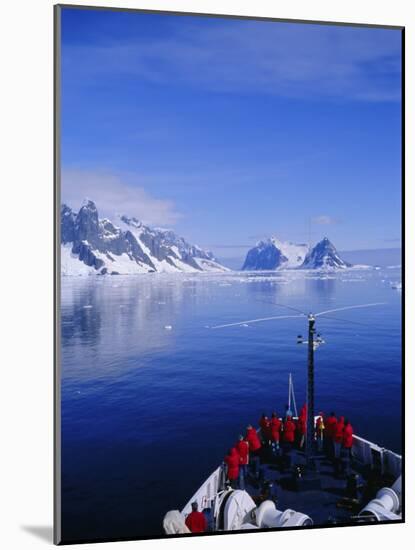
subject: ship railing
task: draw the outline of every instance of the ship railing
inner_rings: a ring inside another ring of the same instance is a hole
[[[182,510],[181,513],[187,516],[192,511],[191,504],[193,502],[197,502],[199,511],[211,507],[218,493],[224,489],[225,481],[225,473],[223,465],[220,465],[205,481],[187,503]]]
[[[402,457],[396,453],[384,448],[361,437],[353,434],[353,443],[352,452],[354,459],[364,465],[369,465],[372,467],[378,467],[382,474],[387,474],[395,478],[399,477],[401,474],[401,469]]]

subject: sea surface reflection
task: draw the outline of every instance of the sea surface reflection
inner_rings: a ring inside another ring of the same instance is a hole
[[[62,279],[62,503],[64,539],[102,538],[160,536],[162,517],[167,510],[181,508],[206,477],[220,463],[228,447],[249,422],[256,422],[263,411],[282,411],[286,402],[288,374],[292,372],[298,403],[305,402],[306,346],[296,345],[297,334],[306,333],[305,318],[293,318],[212,331],[214,325],[290,313],[273,302],[281,303],[309,312],[369,302],[385,302],[379,307],[333,313],[331,319],[320,317],[317,326],[327,343],[316,352],[316,407],[324,411],[334,410],[349,417],[359,434],[396,451],[401,451],[401,296],[389,283],[400,280],[400,270],[350,271],[331,276],[299,272],[267,274],[185,275],[159,275],[70,278]]]

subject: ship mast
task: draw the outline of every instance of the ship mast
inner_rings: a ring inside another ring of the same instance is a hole
[[[305,457],[306,465],[308,469],[312,469],[314,466],[314,430],[315,426],[314,395],[314,352],[320,345],[325,343],[318,333],[315,338],[316,328],[315,330],[316,315],[309,313],[308,316],[308,340],[304,342],[301,335],[298,336],[298,343],[303,343],[308,345],[307,374],[307,401],[306,434]]]
[[[308,358],[307,381],[307,418],[306,441],[305,457],[307,468],[312,466],[314,450],[313,448],[314,440],[314,343],[315,323],[315,319],[313,315],[309,313],[308,320]]]

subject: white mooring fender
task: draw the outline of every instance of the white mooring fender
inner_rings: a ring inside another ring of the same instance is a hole
[[[241,529],[243,524],[251,522],[251,513],[256,507],[255,503],[248,493],[246,491],[236,490],[231,493],[225,504],[224,513],[224,530],[237,530]]]
[[[163,520],[163,527],[166,534],[177,534],[190,533],[190,531],[186,525],[184,516],[177,510],[173,510],[166,513]]]
[[[256,521],[259,528],[272,528],[309,526],[314,524],[311,518],[305,514],[289,509],[282,511],[276,509],[274,502],[267,500],[260,505],[256,511]]]
[[[399,515],[401,504],[401,477],[399,477],[391,488],[387,487],[380,489],[376,495],[376,498],[372,500],[363,508],[359,514],[359,517],[371,516],[378,521],[393,520],[401,519],[400,513]]]

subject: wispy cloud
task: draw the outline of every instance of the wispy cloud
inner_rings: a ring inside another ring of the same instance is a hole
[[[123,180],[120,176],[105,172],[66,169],[62,173],[62,201],[75,209],[79,209],[84,199],[89,198],[96,203],[100,216],[112,217],[116,214],[124,214],[136,217],[146,223],[153,225],[174,225],[181,216],[173,201],[160,199],[152,196],[140,185],[140,181],[134,181],[134,185]]]
[[[392,238],[388,238],[382,239],[385,241],[383,242],[394,243],[400,243],[402,239],[400,238],[402,237],[396,237]]]
[[[317,225],[333,225],[339,223],[339,220],[330,216],[326,215],[321,215],[311,219],[311,222]]]
[[[124,39],[120,36],[107,38],[104,42],[86,45],[64,44],[63,53],[64,69],[76,71],[81,83],[102,76],[129,76],[164,85],[187,85],[219,92],[262,93],[291,97],[311,98],[318,97],[364,101],[395,101],[400,99],[400,31],[389,30],[247,21],[207,21],[195,23],[193,19],[179,18],[169,33],[155,35],[150,39]]]

